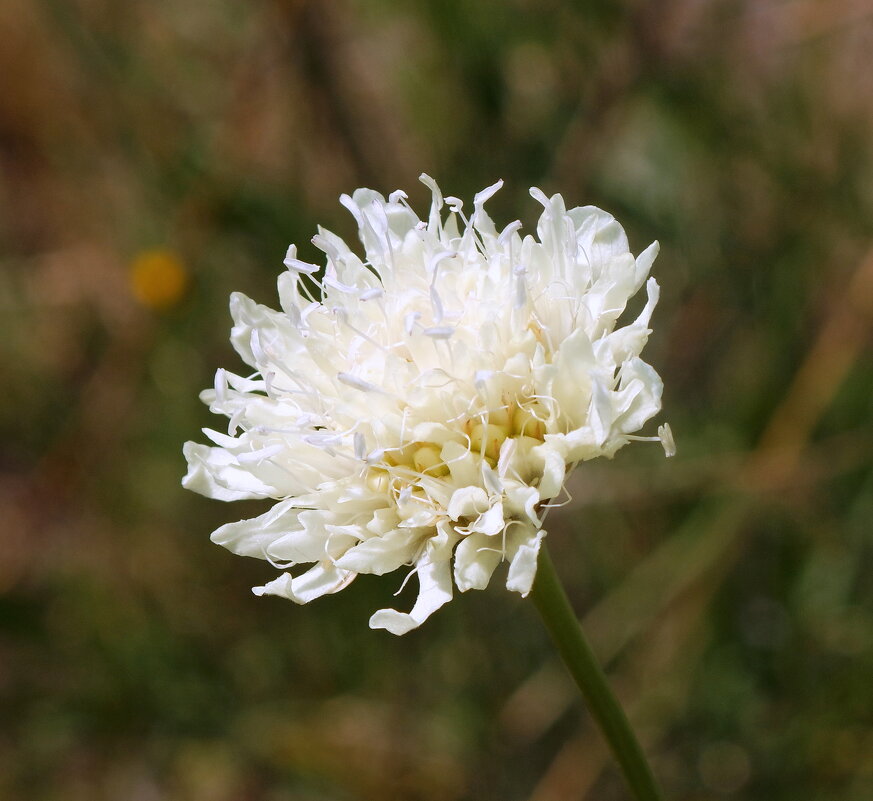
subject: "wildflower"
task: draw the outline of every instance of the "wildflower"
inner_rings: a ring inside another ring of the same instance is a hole
[[[170,308],[175,305],[183,298],[189,283],[189,277],[184,264],[174,251],[163,249],[141,251],[131,262],[129,274],[130,286],[134,295],[141,304],[153,310],[162,311]]]
[[[483,208],[502,181],[477,194],[468,218],[459,199],[443,196],[431,177],[421,176],[433,195],[428,219],[420,221],[401,190],[386,198],[366,188],[340,199],[356,220],[366,257],[360,258],[336,235],[322,228],[312,241],[326,256],[326,268],[300,260],[292,244],[278,283],[281,313],[238,294],[231,296],[232,344],[254,373],[245,377],[218,369],[214,387],[201,395],[212,411],[230,418],[228,434],[204,429],[214,447],[188,442],[184,448],[189,467],[183,486],[219,500],[270,498],[279,501],[261,517],[223,525],[211,537],[234,553],[266,559],[284,572],[309,563],[304,572],[286,572],[253,592],[283,596],[302,604],[345,587],[360,573],[384,574],[408,565],[419,581],[419,595],[410,612],[382,609],[371,616],[370,626],[403,635],[451,599],[453,590],[483,589],[500,563],[508,562],[506,587],[526,596],[534,581],[545,512],[561,492],[568,471],[577,462],[613,454],[633,439],[660,439],[668,450],[672,441],[666,426],[653,438],[634,434],[660,409],[662,384],[655,370],[640,358],[658,295],[658,284],[647,276],[659,246],[654,242],[636,260],[629,252],[625,232],[612,216],[592,206],[566,211],[562,196],[530,191],[543,208],[535,238],[521,235],[517,220],[499,231]],[[645,284],[647,300],[635,321],[615,327],[627,303]]]

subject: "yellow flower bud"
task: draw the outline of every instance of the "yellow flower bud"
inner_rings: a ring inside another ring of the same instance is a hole
[[[512,428],[514,434],[533,438],[543,440],[545,433],[544,411],[538,402],[532,405],[523,407],[519,406],[514,409],[512,417]]]
[[[133,294],[143,305],[155,310],[165,310],[177,304],[184,295],[189,283],[189,275],[182,261],[173,251],[161,249],[143,251],[135,257],[130,266],[129,278]]]
[[[508,436],[508,432],[505,428],[490,424],[475,423],[472,427],[470,434],[472,451],[494,460],[498,459],[501,446]]]
[[[440,477],[448,475],[449,471],[442,459],[440,450],[435,444],[425,444],[418,448],[413,455],[413,465],[418,472],[425,473],[434,477]]]

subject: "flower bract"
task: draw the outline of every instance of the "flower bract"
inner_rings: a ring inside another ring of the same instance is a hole
[[[483,207],[502,181],[478,193],[468,214],[459,199],[443,196],[432,178],[421,176],[433,196],[428,217],[420,220],[400,190],[386,198],[366,188],[340,199],[356,219],[363,253],[357,253],[331,231],[320,229],[312,242],[326,255],[324,267],[302,261],[292,245],[278,282],[281,311],[257,304],[241,293],[231,296],[232,345],[251,370],[239,375],[220,368],[213,387],[201,394],[211,411],[229,418],[228,432],[204,429],[212,445],[187,442],[185,487],[219,500],[274,499],[274,505],[261,516],[220,526],[211,539],[238,554],[266,559],[283,573],[253,592],[282,596],[302,604],[345,587],[359,574],[382,574],[402,569],[417,579],[420,592],[410,611],[383,609],[373,613],[369,625],[401,635],[418,626],[458,590],[483,589],[502,562],[507,562],[505,586],[525,596],[533,585],[546,510],[559,499],[568,472],[575,464],[601,456],[611,457],[632,439],[661,439],[669,456],[673,440],[666,425],[652,438],[635,434],[661,409],[662,382],[654,369],[640,358],[660,289],[648,273],[659,248],[655,242],[634,258],[624,231],[612,216],[592,206],[566,209],[562,196],[530,191],[543,208],[535,236],[522,236],[520,221],[498,229]],[[617,325],[629,300],[645,287],[645,297],[631,321]]]

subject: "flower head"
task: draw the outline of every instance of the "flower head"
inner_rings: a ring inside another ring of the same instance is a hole
[[[670,454],[670,431],[662,425],[657,438],[634,435],[660,409],[662,382],[641,356],[659,285],[647,275],[659,248],[655,242],[634,259],[623,230],[613,217],[593,206],[566,210],[562,196],[530,192],[544,208],[534,236],[521,237],[519,221],[498,230],[483,208],[502,181],[477,194],[468,217],[459,199],[443,196],[432,178],[421,176],[433,195],[428,219],[421,221],[399,190],[386,198],[366,188],[340,199],[357,221],[363,259],[334,234],[321,228],[312,241],[327,257],[326,268],[301,261],[291,245],[278,284],[282,312],[257,304],[241,293],[231,296],[232,344],[254,373],[245,377],[219,369],[214,387],[201,395],[212,411],[230,418],[228,434],[204,430],[214,447],[188,442],[184,448],[189,467],[183,486],[219,500],[270,498],[278,501],[266,514],[219,527],[211,539],[238,554],[267,559],[284,573],[253,592],[283,596],[302,604],[347,586],[359,573],[382,574],[407,566],[417,575],[420,593],[410,612],[379,609],[369,624],[400,635],[416,627],[460,590],[484,588],[501,561],[509,562],[505,586],[526,596],[533,584],[546,509],[560,493],[569,468],[581,461],[613,454],[632,439],[661,439]],[[616,328],[627,303],[645,285],[647,299],[635,320]]]

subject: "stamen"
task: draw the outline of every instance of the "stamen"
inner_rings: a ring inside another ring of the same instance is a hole
[[[374,392],[384,394],[384,390],[372,383],[345,372],[339,372],[336,376],[337,380],[346,385],[359,390],[367,392]]]
[[[408,336],[412,335],[416,322],[420,319],[421,315],[419,312],[408,312],[404,318],[404,327]]]
[[[302,261],[296,257],[297,247],[292,244],[288,249],[283,263],[291,272],[295,273],[311,275],[315,273],[320,269],[318,265]]]
[[[502,232],[498,236],[497,241],[498,247],[503,247],[513,234],[522,229],[523,226],[520,220],[515,220],[507,225]]]
[[[660,438],[666,457],[673,457],[676,453],[676,447],[671,427],[666,423],[658,427],[658,437]]]
[[[223,368],[219,368],[216,372],[214,382],[214,388],[216,396],[216,402],[223,404],[226,402],[227,398],[228,382],[226,372]]]
[[[424,328],[422,332],[424,335],[434,339],[445,340],[451,338],[455,330],[452,326],[437,326],[433,327]]]
[[[237,454],[236,458],[241,464],[260,463],[271,458],[284,450],[285,446],[279,443],[265,447],[246,453]]]

